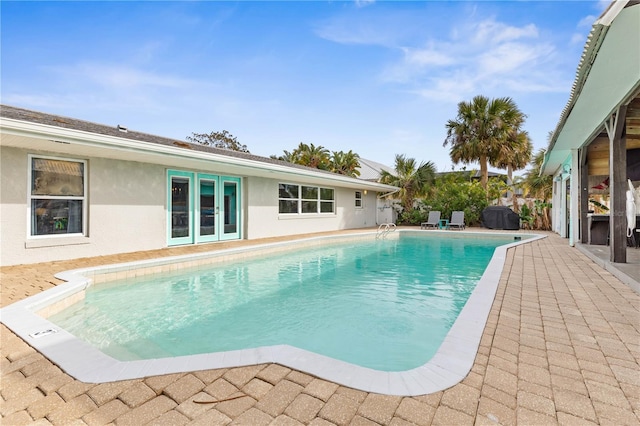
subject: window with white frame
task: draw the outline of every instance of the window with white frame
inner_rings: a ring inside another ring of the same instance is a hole
[[[279,183],[279,214],[330,214],[335,212],[335,207],[334,190],[330,188],[291,184]]]
[[[45,157],[30,156],[29,187],[30,236],[44,236],[66,234],[85,235],[86,186],[86,161]]]
[[[362,208],[362,192],[360,191],[355,191],[355,207],[360,208]]]
[[[334,190],[329,188],[320,188],[320,213],[334,213],[335,209]]]

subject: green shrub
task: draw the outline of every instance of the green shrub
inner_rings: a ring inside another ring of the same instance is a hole
[[[520,214],[519,214],[521,222],[521,227],[524,229],[528,229],[530,230],[534,228],[535,219],[533,210],[526,204],[523,204],[520,208]]]
[[[450,218],[453,211],[464,211],[465,215],[465,222],[467,226],[479,225],[481,212],[488,206],[487,193],[482,187],[479,181],[466,178],[462,173],[449,173],[436,179],[435,186],[433,193],[428,199],[424,199],[420,204],[420,208],[424,213],[425,218],[429,211],[436,210],[441,211],[441,218]]]
[[[521,224],[524,229],[539,230],[551,230],[550,210],[551,208],[551,203],[546,202],[539,200],[532,200],[534,201],[529,201],[521,206],[520,216]]]
[[[421,223],[426,221],[426,214],[419,209],[413,209],[413,210],[401,212],[399,216],[397,221],[399,225],[420,225]]]

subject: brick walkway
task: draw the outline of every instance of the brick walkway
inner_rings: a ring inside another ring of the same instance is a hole
[[[271,425],[388,425],[640,425],[640,296],[554,234],[547,238],[509,250],[505,268],[472,371],[461,383],[444,391],[424,396],[405,398],[371,394],[343,387],[275,364],[195,372],[96,385],[82,383],[71,378],[3,326],[1,330],[1,353],[0,412],[2,425],[34,424],[39,425],[143,425],[224,425],[228,424]],[[3,306],[58,284],[52,273],[75,268],[211,249],[211,245],[114,256],[2,268],[0,277],[2,285],[1,302]]]

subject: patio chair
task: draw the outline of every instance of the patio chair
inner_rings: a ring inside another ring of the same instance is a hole
[[[421,229],[428,229],[429,227],[438,228],[441,215],[441,211],[430,211],[428,217],[427,221],[421,223]]]
[[[451,219],[449,223],[449,227],[450,229],[455,227],[456,228],[462,231],[465,227],[464,218],[464,211],[453,211],[452,214]]]

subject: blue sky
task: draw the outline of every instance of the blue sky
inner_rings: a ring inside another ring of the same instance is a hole
[[[457,103],[481,94],[490,97],[511,96],[528,118],[525,124],[536,150],[547,146],[547,133],[553,130],[567,101],[583,47],[592,24],[607,6],[607,1],[360,1],[155,2],[147,1],[103,2],[1,2],[1,103],[105,124],[124,125],[130,129],[183,140],[193,132],[229,131],[254,154],[267,156],[295,148],[301,142],[321,145],[332,151],[351,149],[362,157],[393,166],[394,154],[404,154],[419,161],[433,161],[440,172],[452,169],[447,146],[443,147],[446,120],[456,117]]]

